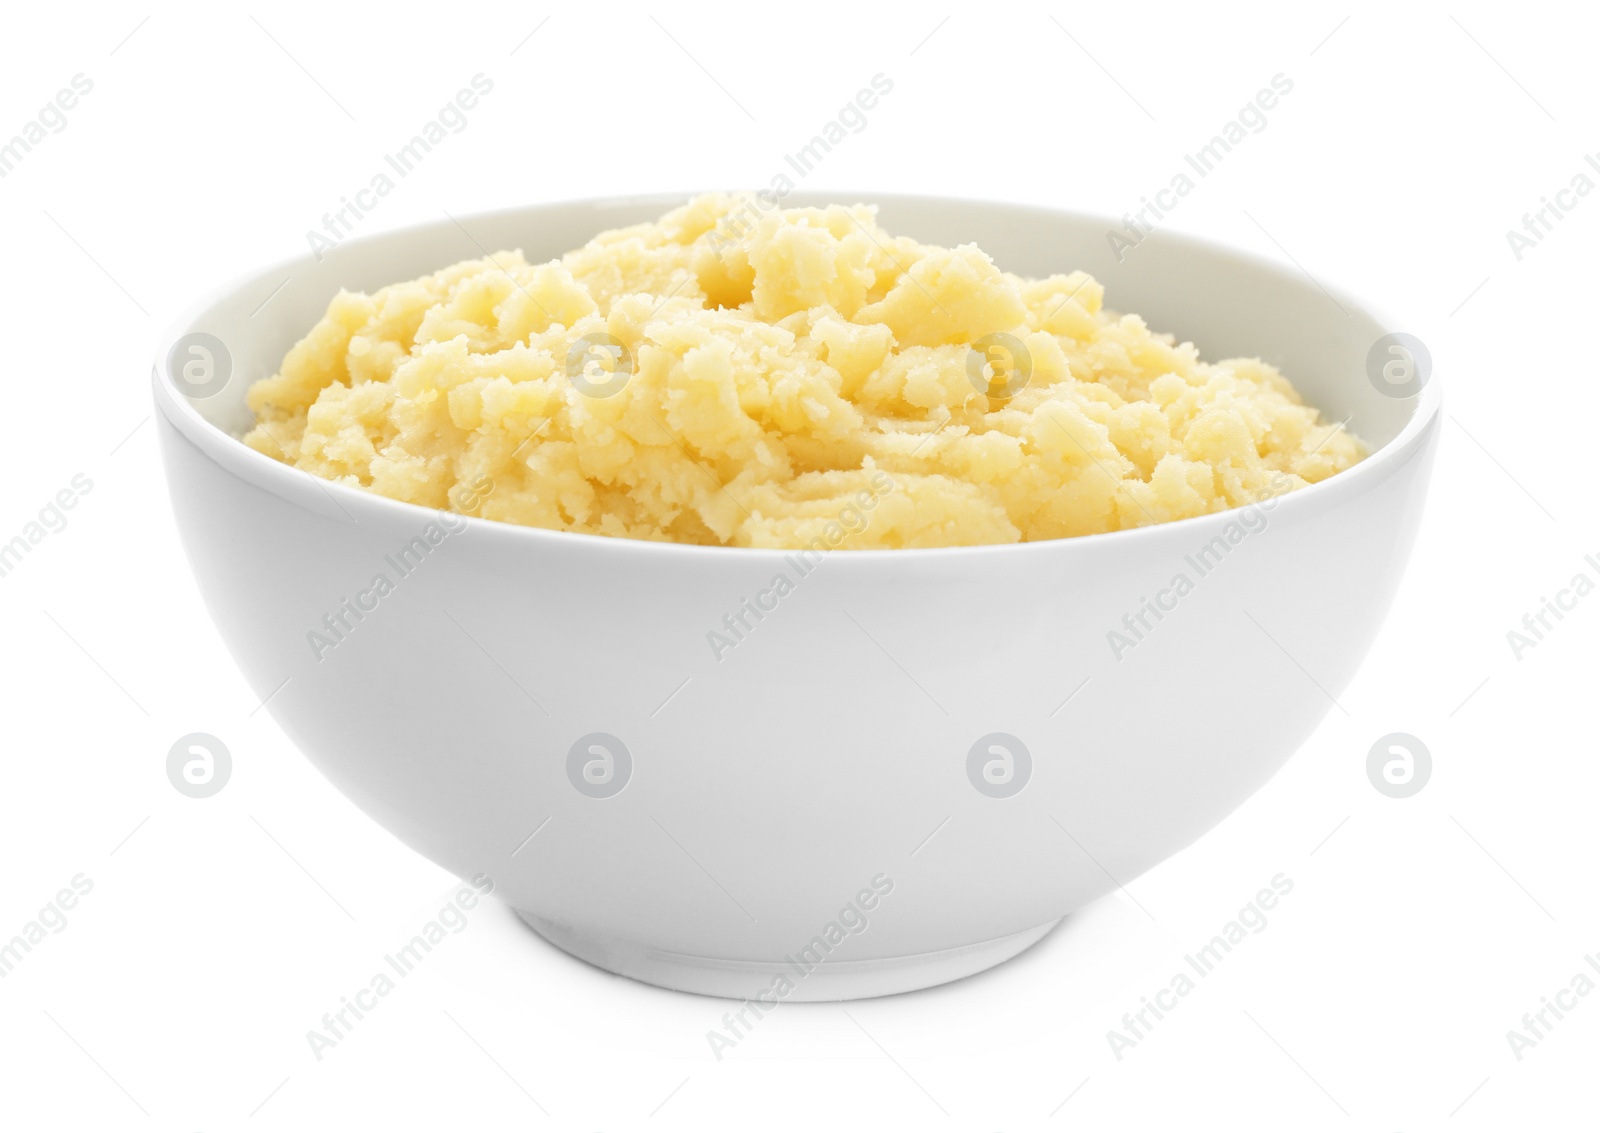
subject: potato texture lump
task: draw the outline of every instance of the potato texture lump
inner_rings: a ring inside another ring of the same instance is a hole
[[[869,205],[757,210],[744,197],[709,193],[649,223],[606,232],[556,261],[530,265],[517,250],[466,262],[368,294],[341,292],[275,373],[247,391],[257,424],[242,439],[254,449],[318,476],[404,501],[521,525],[606,536],[708,545],[790,548],[816,544],[871,549],[1010,543],[1114,531],[1222,511],[1325,479],[1364,458],[1363,444],[1304,404],[1286,377],[1257,359],[1200,360],[1194,347],[1102,307],[1102,286],[1082,271],[1030,280],[1001,271],[978,247],[937,248],[882,231]],[[627,383],[610,397],[584,394],[568,370],[574,344],[593,335],[612,335]],[[996,333],[1020,339],[1032,364],[1026,386],[1004,398],[1005,363],[969,376],[974,343]]]

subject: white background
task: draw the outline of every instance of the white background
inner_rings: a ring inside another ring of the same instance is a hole
[[[1597,193],[1517,262],[1504,235],[1600,151],[1591,26],[1576,6],[1060,6],[1044,9],[732,4],[692,9],[284,4],[254,10],[29,5],[5,15],[0,136],[10,136],[78,72],[94,89],[0,184],[0,301],[6,314],[0,537],[8,539],[79,472],[94,489],[0,586],[7,750],[0,799],[0,937],[10,937],[79,872],[94,890],[0,985],[0,1124],[12,1129],[603,1128],[1193,1128],[1594,1128],[1600,994],[1587,998],[1519,1062],[1505,1037],[1600,951],[1594,713],[1600,597],[1589,598],[1519,662],[1505,634],[1600,552],[1594,467]],[[440,906],[452,880],[363,817],[301,759],[235,671],[198,600],[169,515],[150,416],[148,378],[155,335],[200,293],[261,263],[307,252],[306,234],[477,72],[495,89],[435,154],[363,223],[363,232],[527,202],[710,187],[759,187],[877,72],[895,89],[803,187],[995,197],[1121,216],[1154,190],[1277,72],[1294,92],[1171,216],[1169,225],[1283,259],[1396,313],[1430,345],[1449,414],[1425,525],[1395,609],[1364,668],[1315,735],[1273,782],[1198,844],[1077,916],[1017,961],[954,986],[847,1006],[786,1005],[719,1063],[705,1041],[728,1004],[617,980],[557,953],[491,903],[319,1063],[304,1036]],[[1119,1062],[1105,1036],[1279,871],[1295,889],[1225,964]],[[163,772],[171,742],[195,730],[221,736],[236,760],[232,781],[213,799],[183,798]],[[1415,733],[1434,753],[1432,781],[1406,801],[1379,795],[1364,772],[1372,741],[1394,730]]]

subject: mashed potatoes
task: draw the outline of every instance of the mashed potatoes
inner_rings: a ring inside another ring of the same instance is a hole
[[[762,210],[743,198],[707,194],[651,223],[604,233],[560,259],[535,266],[509,251],[366,294],[339,293],[315,327],[248,396],[257,421],[245,443],[305,471],[405,501],[535,527],[630,538],[733,546],[903,548],[1031,541],[1118,530],[1220,511],[1326,478],[1363,458],[1363,446],[1303,404],[1285,377],[1256,359],[1201,362],[1194,348],[1102,308],[1102,286],[1080,271],[1033,281],[1002,272],[978,247],[937,248],[883,232],[870,206]]]

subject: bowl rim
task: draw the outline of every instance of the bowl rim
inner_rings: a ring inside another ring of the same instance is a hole
[[[394,499],[364,488],[322,478],[262,454],[208,420],[162,375],[163,361],[177,339],[188,333],[203,314],[249,285],[303,263],[304,253],[245,270],[190,302],[159,336],[151,373],[154,401],[165,419],[221,469],[302,508],[311,490],[329,494],[339,509],[366,508],[398,518],[446,515],[481,535],[559,548],[606,547],[613,553],[669,554],[777,562],[808,547],[766,548],[693,544],[564,531],[472,516]],[[1411,415],[1400,430],[1358,463],[1319,482],[1273,498],[1281,517],[1330,509],[1365,490],[1423,448],[1442,415],[1442,389],[1436,367],[1415,397]],[[1079,551],[1223,525],[1251,505],[1238,505],[1224,510],[1120,530],[1013,543],[918,548],[826,549],[826,557],[841,555],[852,561],[916,561],[996,554],[1041,554],[1068,548]],[[505,220],[547,210],[629,205],[674,207],[706,190],[573,198],[520,205],[381,230],[341,242],[339,248],[368,246],[475,221]],[[1077,219],[1110,228],[1121,223],[1099,214],[1021,202],[924,194],[822,190],[785,194],[781,207],[819,207],[810,201],[915,202],[1001,209]],[[1149,238],[1209,255],[1232,259],[1254,272],[1302,283],[1290,268],[1262,255],[1188,233],[1162,229]],[[1339,287],[1312,277],[1311,282],[1341,305],[1356,309],[1384,327],[1400,325],[1385,312]]]

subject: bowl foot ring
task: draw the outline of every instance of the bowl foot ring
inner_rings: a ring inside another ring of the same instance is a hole
[[[625,941],[599,938],[517,909],[517,916],[548,942],[576,958],[608,972],[667,989],[732,999],[768,1002],[820,1002],[869,998],[928,988],[973,975],[1009,960],[1049,934],[1061,918],[1006,936],[969,945],[915,955],[861,960],[826,960],[814,964],[799,956],[773,961],[735,960],[696,956],[657,949]]]

